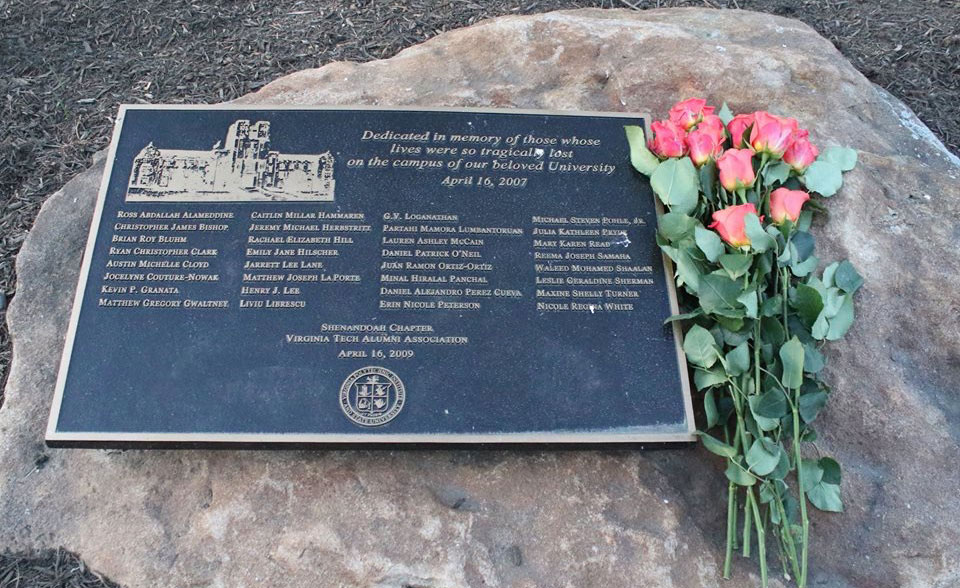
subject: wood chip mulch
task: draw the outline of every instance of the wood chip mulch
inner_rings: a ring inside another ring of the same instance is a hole
[[[51,549],[32,554],[22,554],[0,553],[0,588],[120,588],[118,585],[88,569],[78,555],[59,549]]]

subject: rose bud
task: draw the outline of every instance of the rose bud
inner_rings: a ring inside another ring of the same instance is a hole
[[[651,124],[651,130],[652,136],[648,144],[649,149],[661,158],[681,157],[686,154],[685,131],[674,123],[670,121],[658,121]]]
[[[749,138],[750,144],[754,151],[768,154],[775,158],[780,158],[793,141],[798,129],[798,125],[795,119],[774,116],[764,111],[754,113],[755,121]]]
[[[707,227],[716,231],[724,241],[737,248],[749,246],[751,242],[745,231],[745,217],[749,214],[758,214],[755,205],[750,203],[728,207],[714,212],[712,216],[714,222]]]
[[[770,197],[770,211],[774,223],[778,225],[782,224],[788,219],[792,222],[796,223],[799,218],[803,205],[810,197],[808,193],[801,190],[792,190],[785,188],[779,188],[773,191]]]
[[[704,116],[713,114],[715,107],[706,106],[706,100],[697,98],[692,98],[676,103],[670,110],[668,116],[669,120],[683,129],[688,130],[703,119]]]
[[[724,136],[722,130],[720,131],[719,138],[716,132],[711,128],[703,129],[699,127],[688,134],[685,140],[687,145],[690,157],[695,166],[699,167],[708,162],[717,158],[723,152],[723,142]]]
[[[754,123],[754,114],[741,114],[736,116],[727,124],[727,129],[730,134],[733,148],[738,149],[743,147],[743,135]]]
[[[718,157],[717,162],[720,183],[729,193],[739,189],[752,187],[756,179],[752,160],[753,152],[748,149],[728,149]]]
[[[783,161],[790,165],[792,169],[801,174],[815,161],[819,153],[818,149],[807,138],[808,133],[804,130],[800,130],[796,135],[792,144],[786,150],[783,155]]]

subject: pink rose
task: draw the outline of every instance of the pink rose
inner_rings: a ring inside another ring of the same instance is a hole
[[[770,211],[774,223],[778,225],[782,224],[788,219],[792,222],[797,222],[801,212],[803,205],[810,197],[808,193],[801,190],[790,190],[786,188],[779,188],[773,191],[770,197]]]
[[[752,160],[753,152],[748,149],[728,149],[718,157],[717,162],[720,183],[729,193],[739,189],[752,187],[756,179]]]
[[[711,115],[705,115],[701,121],[696,126],[696,130],[701,131],[707,131],[713,134],[721,143],[725,136],[725,127],[719,116],[710,114]]]
[[[750,145],[757,153],[766,153],[775,158],[780,158],[794,140],[794,136],[798,131],[798,124],[795,119],[774,116],[764,111],[754,112],[755,121],[750,136]]]
[[[796,134],[792,143],[786,150],[783,155],[783,161],[790,165],[797,173],[803,173],[816,159],[819,153],[818,149],[807,139],[808,131],[801,129]]]
[[[748,203],[728,207],[714,212],[712,216],[714,221],[708,228],[716,230],[724,241],[737,248],[749,246],[751,242],[745,231],[745,215],[758,213],[753,203]]]
[[[686,145],[684,140],[686,134],[684,130],[674,123],[670,121],[659,121],[651,123],[651,132],[652,136],[648,144],[649,149],[661,158],[682,157],[686,152]]]
[[[692,98],[676,103],[670,110],[668,116],[669,120],[683,129],[688,130],[700,121],[704,116],[713,114],[715,107],[706,106],[706,100],[697,98]]]
[[[754,123],[754,114],[741,114],[736,116],[728,123],[727,128],[730,134],[733,148],[738,149],[743,147],[743,135]]]
[[[690,157],[695,166],[699,167],[708,162],[715,159],[722,153],[724,136],[721,129],[719,136],[714,130],[709,128],[703,129],[699,127],[688,134],[686,138],[686,143]]]

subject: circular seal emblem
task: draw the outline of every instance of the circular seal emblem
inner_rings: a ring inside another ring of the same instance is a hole
[[[401,380],[394,372],[380,366],[368,366],[352,372],[345,380],[340,389],[340,406],[345,415],[356,424],[368,427],[380,426],[394,419],[404,406],[405,398],[405,388]]]

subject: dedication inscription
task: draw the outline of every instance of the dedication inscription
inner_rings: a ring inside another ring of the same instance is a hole
[[[654,242],[657,208],[647,182],[630,168],[623,125],[645,123],[638,115],[454,109],[224,107],[124,106],[120,110],[86,252],[46,437],[51,446],[218,444],[431,443],[591,443],[691,441],[694,428],[686,370],[675,327],[662,322],[677,310],[670,272]]]

